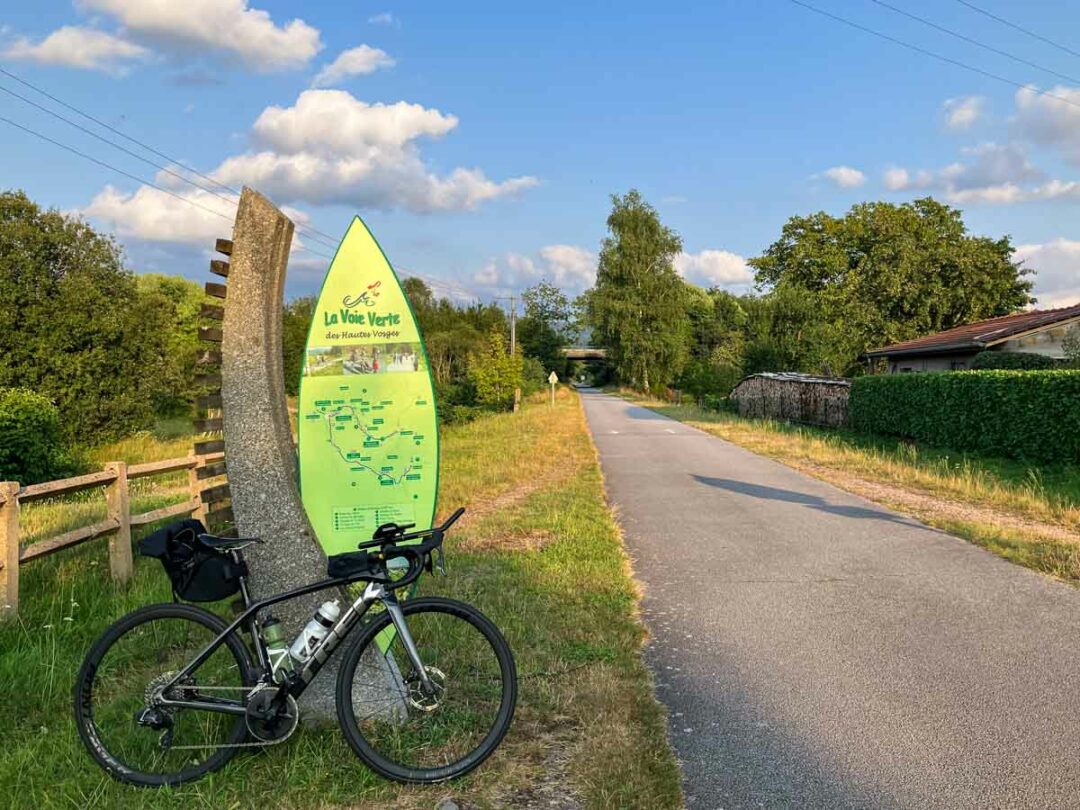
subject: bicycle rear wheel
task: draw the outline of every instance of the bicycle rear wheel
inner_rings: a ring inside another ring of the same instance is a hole
[[[79,671],[74,688],[74,707],[77,730],[93,759],[117,780],[139,786],[156,787],[178,785],[198,778],[223,766],[236,752],[235,744],[243,741],[247,733],[245,717],[191,709],[157,708],[150,724],[143,712],[152,707],[152,695],[201,653],[228,626],[220,617],[188,604],[159,604],[136,610],[110,627],[92,648]],[[242,700],[253,683],[247,652],[241,640],[233,633],[201,666],[169,693],[172,698]]]
[[[419,676],[387,611],[382,613],[365,626],[345,654],[338,674],[337,703],[339,722],[347,741],[364,762],[385,778],[412,783],[430,783],[458,777],[478,766],[496,749],[508,729],[515,709],[517,691],[516,672],[511,650],[497,628],[475,608],[453,600],[432,597],[410,600],[401,607],[428,678],[435,686],[434,694],[424,694]]]

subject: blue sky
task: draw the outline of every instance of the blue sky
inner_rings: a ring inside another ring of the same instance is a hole
[[[1040,306],[1080,302],[1080,57],[1002,25],[955,0],[892,0],[891,5],[1053,71],[1057,76],[953,38],[869,0],[806,0],[814,6],[1029,87],[1021,89],[899,47],[784,0],[706,4],[305,3],[259,0],[48,0],[32,4],[8,2],[0,15],[0,65],[125,133],[235,189],[245,182],[265,192],[304,224],[337,238],[355,212],[363,215],[395,264],[437,282],[439,291],[488,297],[550,278],[575,292],[589,284],[611,194],[637,186],[685,240],[679,270],[696,283],[746,290],[750,275],[742,260],[764,250],[790,215],[820,210],[840,213],[861,200],[905,201],[928,193],[962,208],[974,233],[1011,235],[1037,276]],[[45,205],[81,213],[122,240],[134,270],[179,273],[202,281],[214,236],[227,235],[230,223],[188,203],[230,213],[229,202],[191,187],[4,93],[2,115],[185,197],[180,201],[0,123],[0,177]],[[1080,10],[1063,2],[980,0],[974,4],[1080,53]],[[331,249],[303,231],[290,269],[289,295],[315,292]],[[0,86],[55,106],[2,74]]]

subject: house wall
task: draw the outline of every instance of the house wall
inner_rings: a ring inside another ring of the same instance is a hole
[[[961,370],[970,368],[971,362],[975,355],[974,351],[965,353],[941,354],[909,357],[901,356],[890,357],[888,363],[888,373],[917,373],[941,371]]]

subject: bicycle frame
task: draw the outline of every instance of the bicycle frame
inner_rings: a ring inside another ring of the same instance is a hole
[[[201,710],[243,716],[246,712],[245,701],[222,699],[177,700],[165,698],[164,694],[196,670],[222,645],[230,634],[245,626],[252,638],[259,666],[266,672],[271,671],[256,619],[258,612],[276,604],[319,591],[363,581],[368,582],[363,592],[340,618],[315,650],[303,669],[278,686],[278,698],[289,695],[298,700],[311,682],[327,662],[334,651],[377,600],[384,603],[414,667],[426,689],[431,689],[428,677],[404,620],[391,580],[362,574],[353,577],[324,579],[250,604],[245,578],[240,579],[241,593],[246,609],[191,662],[161,688],[160,706]]]

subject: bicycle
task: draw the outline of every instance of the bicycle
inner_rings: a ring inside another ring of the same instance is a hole
[[[443,569],[443,536],[465,511],[460,508],[440,527],[409,533],[410,525],[385,524],[356,551],[329,557],[328,578],[257,601],[250,599],[242,550],[259,538],[224,538],[206,534],[198,521],[181,521],[140,541],[140,552],[161,558],[173,583],[175,601],[137,609],[112,625],[91,648],[78,674],[73,693],[77,729],[93,760],[118,781],[144,787],[177,786],[220,769],[242,749],[281,744],[299,725],[298,700],[346,637],[358,630],[341,659],[335,694],[338,723],[349,745],[361,760],[385,778],[408,783],[431,783],[459,777],[481,764],[499,745],[511,724],[517,697],[516,667],[508,644],[493,623],[471,605],[438,596],[398,600],[395,592],[414,584],[425,570]],[[334,622],[322,616],[323,634],[301,635],[307,648],[298,659],[274,639],[275,618],[261,615],[271,606],[297,597],[363,582],[363,591]],[[215,601],[227,593],[239,593],[243,612],[230,623],[204,608],[177,600]]]

